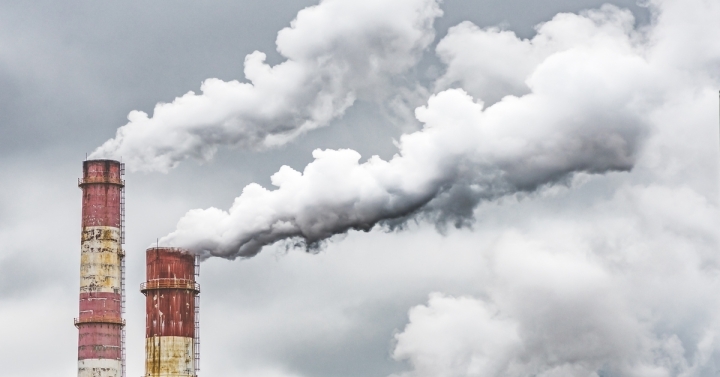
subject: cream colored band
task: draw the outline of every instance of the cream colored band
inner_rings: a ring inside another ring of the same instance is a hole
[[[195,376],[194,361],[194,345],[193,338],[185,337],[168,336],[158,337],[146,338],[146,377],[182,377]]]
[[[80,293],[93,292],[120,293],[120,283],[121,275],[120,268],[122,251],[120,241],[120,228],[112,227],[95,226],[83,228],[81,248],[81,272]]]
[[[110,359],[85,359],[78,361],[78,377],[122,377],[122,366],[120,360]]]

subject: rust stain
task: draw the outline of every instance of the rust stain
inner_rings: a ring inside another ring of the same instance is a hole
[[[168,336],[193,337],[195,329],[195,296],[199,291],[199,287],[194,280],[194,256],[180,249],[166,248],[151,248],[146,251],[147,273],[148,280],[143,286],[146,297],[146,337],[161,336]],[[147,289],[148,285],[152,289]]]
[[[146,376],[152,377],[177,376],[195,376],[194,361],[193,339],[186,337],[164,336],[146,337]]]
[[[195,326],[195,297],[199,292],[199,286],[195,281],[195,257],[182,249],[166,248],[151,248],[146,251],[147,275],[148,281],[141,286],[142,290],[146,295],[146,375],[154,377],[167,376],[195,376],[194,346]]]
[[[79,325],[79,333],[78,356],[80,360],[85,359],[114,359],[119,360],[121,356],[120,345],[121,347],[121,340],[120,333],[121,325],[115,324],[93,323]]]
[[[172,248],[151,248],[146,250],[146,261],[147,265],[146,274],[148,281],[155,279],[184,279],[194,281],[194,266],[195,256],[182,249]]]
[[[109,182],[111,181],[118,182],[122,180],[121,171],[121,166],[120,162],[113,160],[88,160],[83,162],[83,179],[88,179]]]
[[[80,186],[83,190],[82,207],[82,226],[109,226],[120,227],[121,221],[120,200],[123,187],[124,184],[121,179],[121,170],[120,163],[116,161],[106,160],[92,160],[83,162],[83,178],[80,179]]]
[[[110,226],[119,227],[121,222],[120,203],[122,187],[113,185],[101,184],[91,184],[83,187],[83,195],[82,222],[83,226]]]

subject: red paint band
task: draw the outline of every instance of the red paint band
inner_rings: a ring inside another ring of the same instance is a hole
[[[79,315],[79,320],[83,320],[89,318],[96,318],[121,319],[121,295],[116,293],[94,292],[88,293],[81,293],[80,296],[79,306],[80,310]]]
[[[148,281],[159,279],[184,279],[194,281],[195,277],[194,273],[195,261],[195,256],[181,249],[171,248],[151,248],[146,250],[146,276]]]
[[[143,286],[143,291],[146,295],[146,337],[165,336],[194,337],[195,327],[195,296],[199,291],[199,287],[195,282],[195,256],[181,249],[169,248],[151,248],[146,251],[147,273],[147,281]]]
[[[78,360],[90,359],[121,359],[121,325],[117,324],[99,323],[86,323],[78,325],[79,331]]]

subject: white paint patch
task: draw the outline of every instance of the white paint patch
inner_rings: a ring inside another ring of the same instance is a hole
[[[121,377],[122,366],[120,360],[110,359],[87,359],[78,361],[78,377]]]

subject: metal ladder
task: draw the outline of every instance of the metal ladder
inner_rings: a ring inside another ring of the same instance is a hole
[[[121,188],[120,197],[120,238],[121,244],[125,244],[125,189],[124,184]],[[125,174],[125,164],[121,162],[120,167],[120,173],[121,181],[124,182],[123,178]]]
[[[124,318],[126,310],[126,297],[125,274],[125,255],[123,247],[125,243],[125,188],[123,184],[121,188],[120,197],[120,234],[121,254],[120,258],[121,290],[121,318]],[[124,325],[121,330],[121,373],[122,377],[126,377],[126,330]],[[120,171],[121,181],[125,173],[125,163],[120,164]]]
[[[125,256],[122,254],[121,259],[121,317],[124,318],[125,312],[125,261]],[[126,330],[124,325],[121,330],[121,363],[122,377],[126,377]]]
[[[194,299],[195,301],[195,310],[194,317],[195,321],[194,338],[194,364],[196,376],[199,369],[200,371],[200,338],[199,331],[200,327],[199,318],[200,298],[199,294],[196,294]],[[200,266],[200,259],[196,255],[195,260],[194,272],[196,283],[199,276]]]

